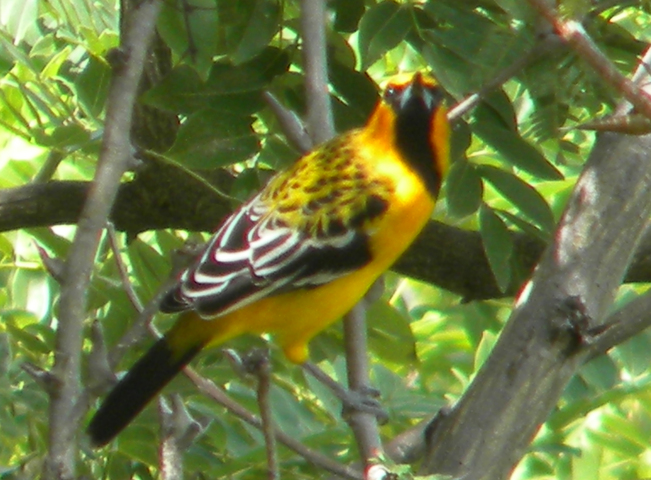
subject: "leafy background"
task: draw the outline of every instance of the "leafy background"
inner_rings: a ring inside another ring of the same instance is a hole
[[[593,142],[594,134],[571,128],[612,111],[618,97],[569,50],[542,46],[536,15],[521,2],[504,0],[398,2],[390,1],[334,0],[329,5],[329,79],[337,131],[361,126],[377,99],[378,85],[399,71],[431,69],[450,95],[450,104],[478,90],[518,60],[523,66],[454,126],[453,166],[434,218],[465,229],[479,231],[497,283],[504,292],[520,275],[511,232],[518,231],[547,242]],[[261,97],[268,90],[295,112],[305,111],[298,2],[205,0],[166,1],[157,25],[161,44],[169,49],[171,61],[159,82],[143,90],[140,103],[178,118],[178,130],[167,148],[143,147],[139,156],[195,178],[216,191],[233,207],[261,186],[273,171],[288,166],[299,154]],[[102,135],[104,109],[111,69],[107,56],[119,41],[118,4],[109,0],[0,0],[0,186],[5,189],[50,181],[84,181],[93,178]],[[467,302],[457,294],[392,273],[387,276],[385,292],[368,313],[373,382],[391,419],[381,430],[387,440],[459,398],[487,355],[511,310],[512,298]],[[650,339],[645,332],[586,365],[570,384],[512,478],[633,479],[651,477]],[[60,287],[45,267],[38,248],[54,259],[64,259],[74,231],[73,226],[43,224],[0,234],[0,479],[37,477],[47,448],[47,395],[42,385],[22,367],[26,363],[44,369],[51,367]],[[120,232],[117,250],[103,237],[90,290],[85,352],[91,351],[90,322],[100,321],[108,346],[115,345],[138,313],[121,280],[116,252],[126,266],[129,281],[141,302],[147,301],[170,273],[170,251],[208,236],[178,228]],[[169,390],[181,393],[188,410],[205,428],[185,452],[185,473],[191,478],[261,478],[266,467],[262,435],[200,393],[186,378],[176,378]],[[340,462],[353,463],[358,456],[350,433],[340,416],[340,405],[329,391],[284,359],[271,342],[274,381],[272,400],[278,429]],[[647,3],[587,2],[564,2],[569,13],[583,15],[589,33],[623,72],[633,71],[651,33],[651,12]],[[155,478],[158,466],[156,408],[150,408],[109,447],[95,452],[82,442],[79,472],[91,478]],[[218,350],[201,354],[195,370],[224,388],[241,404],[256,412],[254,381],[236,375]],[[339,380],[345,379],[341,326],[335,326],[313,341],[311,359]],[[289,450],[280,448],[283,478],[320,478],[324,473]],[[621,288],[619,305],[633,299],[646,287],[632,283]],[[228,346],[243,349],[268,343],[263,339],[241,338]],[[235,176],[225,189],[213,182],[214,174],[225,171]],[[124,370],[147,346],[131,349],[119,363]],[[168,317],[156,321],[161,329],[170,324]],[[138,165],[123,181],[139,175]]]

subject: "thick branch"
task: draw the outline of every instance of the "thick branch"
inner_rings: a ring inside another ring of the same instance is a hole
[[[516,273],[512,283],[507,292],[500,292],[486,259],[480,235],[476,232],[464,230],[434,221],[429,223],[414,244],[395,266],[394,270],[402,274],[434,284],[460,295],[465,301],[513,296],[534,269],[546,245],[541,241],[522,234],[514,233]],[[151,179],[145,184],[137,181],[121,185],[111,217],[117,229],[132,234],[151,229],[175,228],[196,231],[212,231],[232,209],[232,205],[226,200],[192,179],[184,180],[170,168],[170,176],[177,179],[176,183],[163,179],[160,185],[153,186],[155,181]],[[24,186],[0,191],[0,231],[63,224],[75,224],[89,187],[89,183],[66,181]],[[626,282],[651,282],[651,232],[647,232],[626,275]],[[157,194],[147,194],[146,187],[165,193],[162,197]],[[221,174],[221,185],[226,185],[230,178]],[[157,164],[158,173],[166,167]],[[202,205],[196,209],[190,205]]]
[[[559,398],[566,384],[583,362],[592,356],[590,328],[601,324],[644,230],[651,208],[651,198],[648,193],[651,182],[651,163],[647,155],[651,148],[651,136],[633,138],[624,136],[606,135],[599,139],[573,194],[552,244],[545,254],[530,283],[520,296],[513,313],[491,355],[463,398],[430,434],[430,447],[424,467],[426,472],[438,472],[478,479],[506,478]]]

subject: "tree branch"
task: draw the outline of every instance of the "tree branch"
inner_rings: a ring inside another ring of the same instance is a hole
[[[152,35],[160,4],[157,0],[141,2],[131,17],[131,23],[123,38],[121,49],[128,57],[125,64],[119,66],[114,73],[109,94],[104,138],[96,175],[83,208],[75,237],[65,266],[59,313],[59,325],[56,336],[55,357],[52,373],[58,385],[52,390],[49,417],[50,426],[48,455],[44,463],[43,478],[47,480],[71,480],[75,478],[76,440],[77,426],[75,409],[81,396],[80,383],[80,368],[82,337],[82,326],[86,313],[86,296],[101,231],[105,225],[117,192],[120,179],[126,168],[130,153],[130,133],[132,112],[148,46]]]
[[[647,155],[651,148],[651,136],[633,138],[609,134],[599,138],[579,180],[553,240],[530,282],[518,299],[513,313],[492,352],[462,399],[429,435],[429,450],[422,470],[479,479],[506,478],[524,452],[539,427],[556,403],[569,379],[592,354],[590,330],[601,324],[644,230],[651,208],[651,198],[648,193],[651,182],[651,163]]]
[[[335,132],[328,86],[328,70],[325,26],[326,28],[326,0],[301,0],[301,26],[303,43],[302,47],[307,105],[307,125],[309,134],[315,144],[321,143],[333,137]]]
[[[221,405],[228,409],[229,412],[258,429],[262,429],[262,424],[261,420],[239,404],[228,397],[228,395],[211,381],[199,375],[191,367],[185,367],[184,373],[197,387],[200,391],[214,400]],[[300,455],[308,461],[325,470],[344,478],[352,480],[359,480],[362,478],[361,474],[352,468],[341,464],[332,460],[320,453],[308,448],[298,440],[291,437],[277,430],[275,434],[277,440]]]
[[[466,301],[513,296],[532,272],[546,246],[541,240],[517,232],[513,233],[515,274],[512,283],[505,292],[501,292],[496,283],[483,249],[481,237],[478,232],[461,229],[432,220],[426,227],[411,247],[392,268],[397,272],[441,287],[459,295]],[[152,196],[144,193],[144,185],[121,184],[111,217],[116,229],[134,234],[147,229],[172,228],[196,231],[211,231],[232,210],[232,205],[218,195],[192,183],[185,183],[179,175],[177,185],[171,185],[163,199],[152,201]],[[0,191],[0,231],[60,224],[74,224],[78,221],[80,208],[89,189],[90,183],[67,181],[25,186]],[[642,240],[626,276],[625,282],[651,282],[651,231]],[[187,201],[201,202],[202,209],[185,210]]]
[[[573,19],[562,19],[559,13],[553,9],[547,0],[529,0],[531,6],[549,21],[564,41],[600,75],[602,79],[619,92],[641,113],[651,120],[651,99],[640,86],[620,73],[614,64],[601,52],[587,33],[580,22]]]

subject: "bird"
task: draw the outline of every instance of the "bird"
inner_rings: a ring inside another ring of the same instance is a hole
[[[300,365],[308,359],[308,344],[313,337],[346,314],[411,244],[431,216],[449,164],[450,133],[444,91],[429,73],[400,74],[390,79],[365,125],[332,138],[297,160],[290,168],[275,175],[260,191],[225,219],[192,264],[181,274],[177,285],[161,300],[161,311],[180,314],[171,329],[148,350],[110,391],[86,429],[94,446],[108,444],[189,361],[207,346],[216,346],[244,333],[271,334],[289,360]]]

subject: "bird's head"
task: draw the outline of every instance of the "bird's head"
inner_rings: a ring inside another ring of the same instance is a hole
[[[376,138],[383,137],[391,147],[396,148],[404,159],[417,171],[422,175],[433,195],[437,194],[442,180],[449,167],[450,128],[447,118],[447,110],[444,103],[444,91],[431,76],[418,72],[412,75],[401,74],[390,79],[384,87],[382,98],[371,117],[367,126]]]

